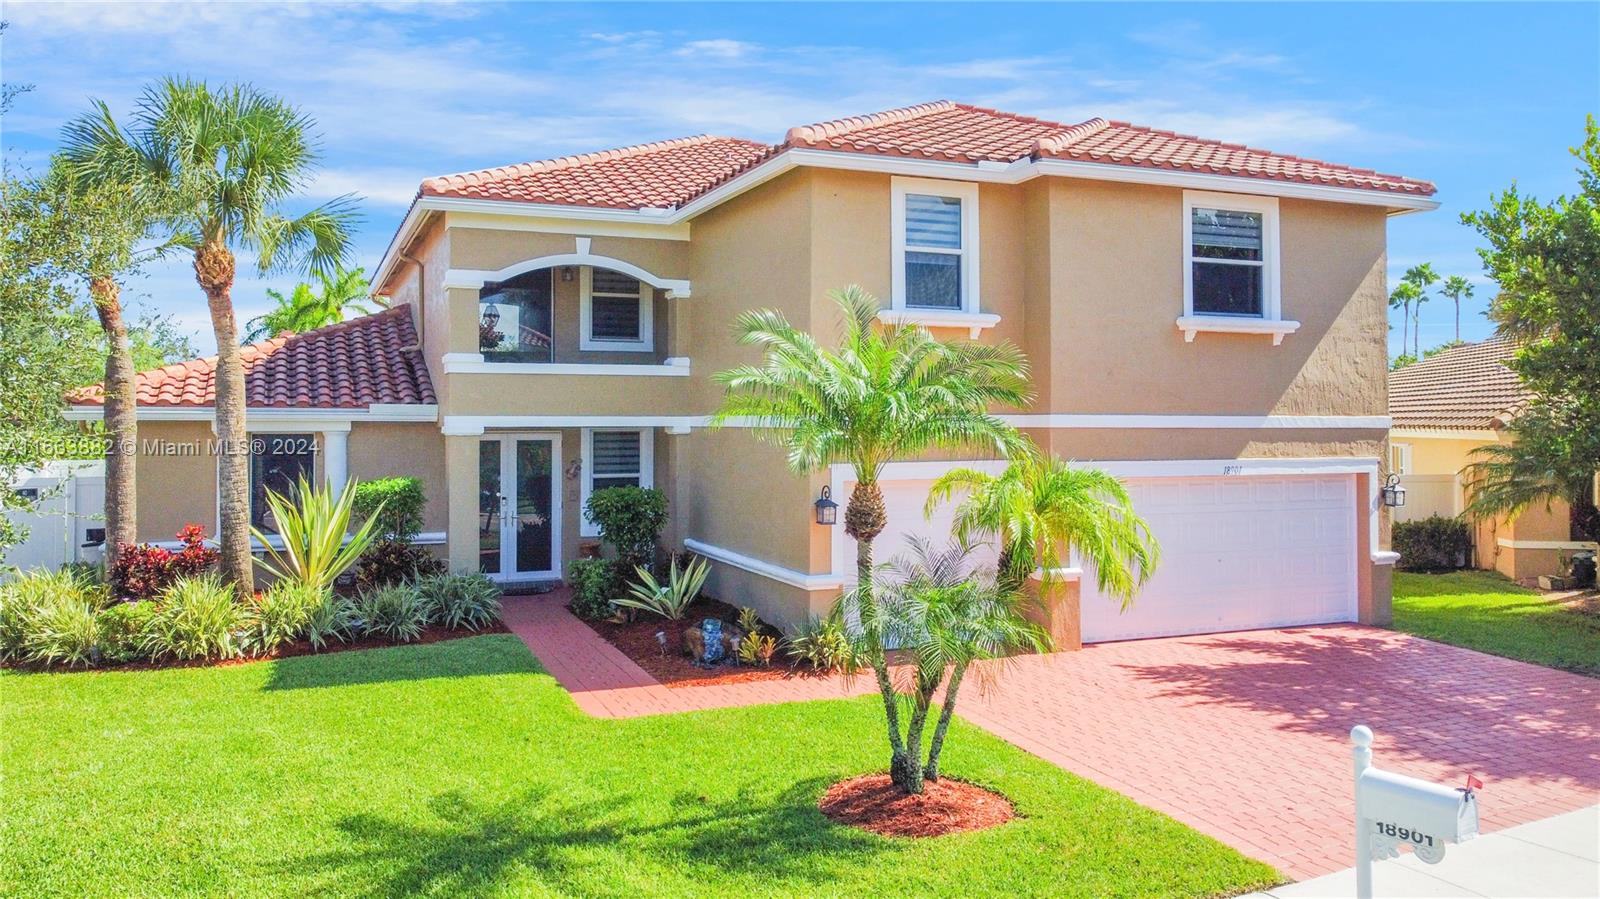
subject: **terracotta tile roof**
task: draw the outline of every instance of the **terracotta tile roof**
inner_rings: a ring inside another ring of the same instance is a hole
[[[1428,196],[1436,189],[1428,182],[1097,118],[1073,125],[949,101],[940,101],[791,128],[780,145],[704,135],[433,178],[423,181],[419,195],[626,209],[679,207],[786,149],[795,148],[971,163],[1049,158],[1102,164],[1252,178]]]
[[[1249,147],[1097,118],[1040,141],[1037,151],[1039,157],[1223,175],[1227,175],[1427,196],[1436,192],[1433,183]]]
[[[772,155],[774,147],[742,139],[704,135],[548,160],[431,178],[421,184],[422,195],[627,209],[676,206]]]
[[[1512,414],[1525,400],[1527,393],[1518,377],[1505,363],[1515,355],[1516,345],[1505,339],[1492,339],[1484,342],[1457,347],[1388,374],[1389,412],[1395,428],[1487,429]]]
[[[248,407],[319,408],[365,408],[372,404],[434,404],[438,402],[419,350],[409,306],[401,306],[296,335],[281,336],[242,347]],[[216,356],[179,363],[135,375],[138,406],[179,407],[211,407],[215,396]],[[103,386],[98,384],[68,393],[70,404],[102,404]]]

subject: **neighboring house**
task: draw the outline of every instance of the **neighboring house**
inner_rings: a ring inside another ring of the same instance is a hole
[[[1509,440],[1505,427],[1529,395],[1517,374],[1505,364],[1514,357],[1516,345],[1507,339],[1494,339],[1455,347],[1389,374],[1389,409],[1392,420],[1389,466],[1407,489],[1407,503],[1393,514],[1397,522],[1437,516],[1460,516],[1468,501],[1464,468],[1474,461],[1473,450]],[[1520,580],[1562,572],[1573,551],[1597,546],[1580,539],[1569,503],[1557,500],[1547,505],[1535,505],[1513,519],[1499,518],[1474,523],[1474,565]]]
[[[1048,450],[1122,475],[1164,545],[1163,566],[1125,615],[1083,578],[1082,632],[1087,641],[1387,617],[1391,553],[1384,553],[1378,483],[1386,447],[1386,219],[1437,206],[1430,183],[1098,119],[1071,126],[944,101],[792,129],[779,146],[707,135],[425,180],[373,280],[395,309],[252,351],[251,430],[316,436],[319,462],[300,463],[266,449],[260,472],[309,464],[330,478],[416,472],[429,486],[429,524],[453,564],[512,582],[558,577],[596,533],[580,512],[591,492],[621,483],[660,487],[671,502],[667,542],[713,560],[710,593],[790,624],[825,611],[853,573],[854,547],[842,527],[815,524],[813,504],[825,487],[842,502],[854,483],[849,465],[802,477],[743,427],[707,428],[722,395],[713,374],[760,357],[730,338],[736,314],[768,306],[828,341],[838,325],[825,291],[857,282],[884,299],[883,321],[924,325],[947,337],[1014,341],[1028,353],[1038,401],[1028,410],[999,410]],[[141,526],[159,538],[184,519],[215,519],[210,461],[145,458],[141,472]],[[904,459],[882,473],[891,521],[877,552],[887,561],[915,534],[941,535],[949,514],[923,521],[926,488],[954,460]],[[206,433],[209,395],[203,386],[142,410],[143,435]],[[141,382],[205,380],[203,361],[196,373],[144,375]]]

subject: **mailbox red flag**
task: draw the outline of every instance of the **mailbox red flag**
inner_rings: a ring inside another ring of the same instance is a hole
[[[1470,774],[1468,774],[1466,779],[1467,789],[1470,790],[1480,789],[1485,785],[1482,781]]]

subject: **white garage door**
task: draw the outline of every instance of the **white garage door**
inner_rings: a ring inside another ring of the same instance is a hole
[[[1137,510],[1150,524],[1162,547],[1162,563],[1125,613],[1118,602],[1100,595],[1087,571],[1082,590],[1082,636],[1087,642],[1355,620],[1356,613],[1355,504],[1352,475],[1292,477],[1262,476],[1140,479],[1127,482]]]
[[[1084,642],[1092,642],[1356,620],[1355,499],[1352,475],[1292,476],[1241,475],[1229,477],[1128,479],[1135,507],[1150,524],[1162,546],[1162,564],[1125,613],[1117,602],[1099,595],[1087,571],[1082,590],[1082,630]],[[890,525],[874,544],[874,558],[881,563],[907,551],[909,535],[924,535],[942,543],[948,537],[952,505],[943,505],[930,522],[922,514],[931,480],[881,481]],[[853,574],[856,544],[840,530],[835,570],[849,579]],[[986,546],[975,555],[980,565],[993,566],[995,553]]]

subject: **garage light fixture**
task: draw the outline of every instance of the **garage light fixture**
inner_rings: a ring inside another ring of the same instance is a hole
[[[1389,507],[1401,507],[1405,506],[1406,488],[1400,485],[1399,475],[1391,474],[1388,478],[1385,485],[1382,489],[1382,497],[1384,504]]]
[[[838,504],[831,500],[831,487],[823,486],[819,499],[814,503],[816,524],[831,526],[836,524]]]

